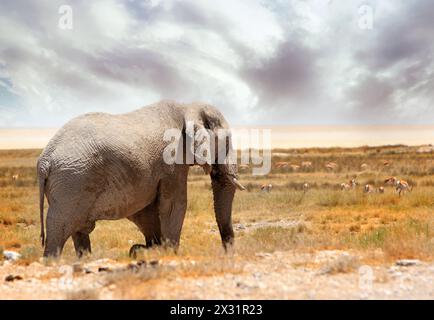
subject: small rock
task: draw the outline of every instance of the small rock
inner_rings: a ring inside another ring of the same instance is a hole
[[[15,261],[21,258],[21,254],[18,253],[13,251],[9,251],[5,250],[7,251],[3,251],[3,255],[5,260],[14,261]]]
[[[173,268],[178,266],[179,264],[177,261],[173,260],[167,263],[169,264],[166,264],[170,267],[174,267]]]
[[[256,253],[255,256],[260,257],[269,257],[273,256],[269,253],[263,253],[259,252],[261,253]]]
[[[110,267],[98,267],[98,272],[109,272],[112,271],[108,268]]]
[[[15,278],[13,275],[9,275],[5,277],[5,281],[8,282],[14,281],[14,277]]]
[[[139,266],[137,264],[131,263],[127,265],[127,270],[134,272],[137,272],[139,270]]]
[[[158,266],[159,262],[158,260],[151,260],[150,263],[150,265],[154,267]]]
[[[7,282],[11,282],[17,280],[22,280],[23,278],[21,276],[17,275],[9,275],[5,277],[5,281]]]
[[[241,289],[248,290],[257,289],[259,287],[256,283],[255,285],[243,283],[244,282],[237,282],[236,285],[236,287]]]
[[[397,260],[395,264],[398,266],[412,266],[421,264],[421,261],[416,259],[400,259],[402,260]]]
[[[140,260],[137,262],[137,266],[142,267],[146,267],[147,264],[146,261],[142,260]]]

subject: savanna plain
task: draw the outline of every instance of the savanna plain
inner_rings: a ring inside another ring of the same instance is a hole
[[[188,205],[179,250],[156,248],[140,251],[133,259],[127,255],[131,245],[144,242],[141,233],[127,220],[99,222],[91,237],[93,254],[79,260],[75,257],[72,242],[68,241],[61,260],[43,260],[39,237],[39,216],[36,162],[41,150],[0,150],[0,299],[434,299],[434,153],[432,148],[400,145],[377,147],[338,148],[274,149],[272,153],[272,169],[267,176],[253,176],[251,166],[240,167],[240,180],[247,190],[236,193],[233,209],[235,245],[227,254],[223,250],[213,213],[210,179],[199,167],[192,167],[189,176]],[[399,196],[394,186],[383,183],[389,177],[406,180],[410,187]],[[20,254],[19,260],[11,261],[3,253],[12,251]],[[340,187],[353,179],[357,184],[353,187]],[[372,192],[364,192],[367,184],[372,186]]]

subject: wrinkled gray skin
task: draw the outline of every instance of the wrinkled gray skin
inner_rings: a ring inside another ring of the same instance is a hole
[[[37,165],[40,193],[41,237],[42,245],[45,245],[44,256],[59,256],[67,239],[72,236],[76,252],[78,256],[91,251],[89,236],[95,226],[96,220],[114,220],[126,218],[135,223],[145,237],[147,247],[155,244],[168,243],[176,247],[178,246],[187,204],[187,177],[190,164],[166,164],[163,160],[163,151],[170,142],[164,142],[163,136],[166,129],[175,128],[185,131],[186,121],[194,121],[196,129],[204,128],[214,132],[221,128],[229,128],[221,113],[214,107],[198,103],[185,105],[169,101],[163,101],[135,111],[119,115],[100,113],[85,114],[72,120],[59,130],[41,154]],[[242,189],[236,179],[237,165],[213,164],[211,168],[204,164],[204,170],[210,173],[214,198],[215,215],[225,249],[233,242],[234,236],[231,219],[232,205],[236,186]],[[44,230],[44,193],[47,198],[49,205],[46,222],[46,240]],[[225,143],[229,146],[230,140],[225,138]],[[222,147],[223,143],[219,143],[216,148]]]

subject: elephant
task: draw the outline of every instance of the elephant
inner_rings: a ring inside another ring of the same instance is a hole
[[[221,138],[216,132],[229,129],[229,125],[216,107],[203,103],[182,103],[164,100],[127,113],[113,114],[98,112],[81,115],[69,121],[52,138],[42,152],[37,163],[41,228],[40,235],[45,257],[56,257],[61,255],[65,243],[71,236],[78,257],[91,252],[90,234],[98,220],[115,220],[126,218],[133,222],[144,235],[147,247],[164,244],[178,248],[187,205],[187,179],[190,166],[199,164],[211,178],[215,216],[224,249],[228,249],[235,242],[232,224],[232,204],[236,189],[245,189],[238,180],[237,164],[228,157],[233,150],[231,135]],[[195,141],[190,148],[183,141],[201,130],[207,132],[215,143],[209,153],[208,162],[198,156],[199,142]],[[176,161],[165,161],[165,152],[170,144],[175,145]],[[180,132],[180,139],[167,141],[165,131],[174,129]],[[44,200],[46,196],[48,204],[45,230],[44,223]],[[189,123],[193,123],[192,132],[187,131]],[[193,155],[194,162],[185,161]]]

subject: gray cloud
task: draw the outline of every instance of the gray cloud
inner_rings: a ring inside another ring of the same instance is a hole
[[[391,1],[370,1],[376,13],[374,29],[362,31],[357,27],[358,3],[318,0],[310,2],[290,1],[223,1],[210,5],[203,1],[122,1],[114,0],[89,2],[78,1],[71,3],[74,13],[74,30],[66,31],[57,28],[58,9],[62,1],[31,2],[2,1],[0,5],[0,78],[11,85],[0,85],[8,94],[0,94],[0,112],[7,113],[7,121],[0,119],[0,125],[59,125],[74,115],[90,111],[124,112],[166,97],[182,101],[203,100],[218,105],[233,124],[266,124],[407,123],[428,123],[433,121],[434,76],[434,8],[428,0],[413,0],[394,5]]]
[[[294,41],[288,40],[278,47],[275,56],[265,61],[260,66],[247,66],[242,72],[242,76],[252,88],[259,96],[259,103],[263,105],[270,106],[281,107],[289,102],[306,100],[310,98],[315,90],[315,80],[317,76],[316,67],[315,63],[318,53]]]
[[[378,21],[379,26],[379,30],[375,30],[375,36],[372,42],[366,45],[368,47],[357,51],[355,56],[363,63],[373,70],[382,70],[391,67],[400,62],[412,59],[415,60],[432,60],[433,47],[432,36],[434,29],[434,9],[432,2],[425,0],[413,1],[407,1],[399,11],[393,13],[385,19]]]
[[[358,79],[357,85],[354,86],[347,89],[347,97],[351,104],[352,103],[354,108],[351,111],[353,116],[358,116],[359,119],[368,120],[371,122],[374,120],[380,122],[386,120],[382,117],[385,117],[390,120],[396,116],[393,112],[393,100],[394,88],[386,81],[377,78],[371,75]]]
[[[434,114],[432,110],[432,103],[434,96],[432,76],[434,71],[434,44],[433,40],[434,28],[434,9],[430,1],[419,0],[421,1],[409,1],[393,12],[387,18],[379,19],[378,26],[369,42],[364,42],[362,47],[357,48],[353,54],[354,60],[358,62],[357,68],[363,70],[363,76],[356,79],[356,84],[346,91],[346,97],[356,108],[355,113],[365,115],[361,118],[373,122],[418,123],[428,123],[434,120]]]

